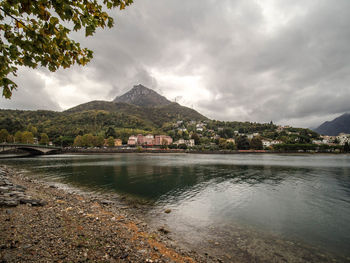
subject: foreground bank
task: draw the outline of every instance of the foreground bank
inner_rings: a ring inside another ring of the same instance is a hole
[[[209,256],[203,257],[192,251],[187,251],[166,236],[166,229],[152,230],[119,200],[107,200],[86,194],[71,193],[47,184],[26,177],[12,169],[2,166],[0,168],[2,180],[2,194],[9,198],[13,198],[13,192],[22,189],[22,195],[26,195],[26,200],[37,200],[32,203],[28,202],[14,201],[0,206],[0,262],[82,262],[86,261],[93,262],[213,262],[218,260]]]

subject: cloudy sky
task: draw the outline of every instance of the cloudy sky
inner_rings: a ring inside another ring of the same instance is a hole
[[[110,100],[140,83],[157,91],[171,100],[175,99],[183,105],[191,107],[213,119],[263,122],[272,121],[279,124],[289,124],[301,127],[314,127],[341,114],[350,110],[350,0],[219,0],[188,0],[184,1],[166,0],[135,0],[133,5],[122,11],[114,10],[116,25],[113,29],[100,30],[92,37],[84,38],[82,34],[75,34],[74,38],[94,51],[94,59],[89,65],[82,67],[75,66],[69,69],[51,73],[44,69],[35,70],[21,69],[17,81],[19,88],[10,101],[0,97],[0,108],[64,110],[75,105],[93,100]]]

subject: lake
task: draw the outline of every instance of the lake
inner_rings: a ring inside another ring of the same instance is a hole
[[[269,254],[296,255],[300,252],[305,257],[305,250],[312,254],[328,253],[350,259],[350,155],[301,155],[254,154],[219,155],[215,154],[139,154],[71,155],[60,155],[0,160],[0,164],[5,164],[28,170],[31,175],[49,181],[62,183],[85,190],[101,193],[114,193],[128,196],[147,203],[148,207],[145,217],[151,225],[166,225],[171,231],[173,236],[186,244],[191,248],[223,255],[228,258],[232,255],[253,249],[259,258]],[[164,209],[171,209],[171,213],[165,214]]]

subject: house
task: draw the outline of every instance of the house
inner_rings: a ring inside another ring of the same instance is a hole
[[[230,138],[226,140],[227,143],[231,143],[235,144],[235,139],[234,138]]]
[[[114,145],[117,146],[122,146],[122,140],[120,139],[115,139],[114,141]]]
[[[128,142],[127,144],[130,145],[136,145],[137,143],[137,137],[133,135],[129,137]]]
[[[267,147],[267,148],[277,144],[282,144],[283,142],[279,140],[262,140],[263,147]]]
[[[137,144],[142,145],[145,143],[145,138],[142,134],[138,134],[137,137]]]
[[[169,145],[173,143],[173,139],[169,136],[163,135],[156,135],[155,138],[155,143],[153,144],[158,145]]]
[[[149,145],[153,145],[154,143],[154,136],[151,134],[149,134],[145,136],[144,140],[144,144]]]
[[[191,147],[195,146],[195,142],[194,139],[187,140],[181,139],[180,139],[177,141],[173,143],[177,145],[177,146],[181,144],[185,144],[187,147]]]

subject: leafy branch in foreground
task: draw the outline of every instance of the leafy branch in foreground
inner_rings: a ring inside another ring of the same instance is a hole
[[[114,24],[113,18],[109,16],[105,9],[112,9],[117,7],[121,10],[132,3],[134,0],[103,0],[103,2],[95,0],[5,0],[0,2],[0,89],[2,86],[4,97],[9,98],[12,96],[12,91],[17,88],[17,84],[9,78],[9,74],[15,76],[19,66],[25,66],[33,68],[40,66],[46,67],[51,71],[56,71],[59,67],[67,68],[76,63],[80,65],[86,65],[92,58],[92,51],[86,48],[82,48],[79,43],[68,37],[71,31],[85,30],[85,36],[89,36],[94,34],[97,28],[103,28],[107,27],[111,28]]]

